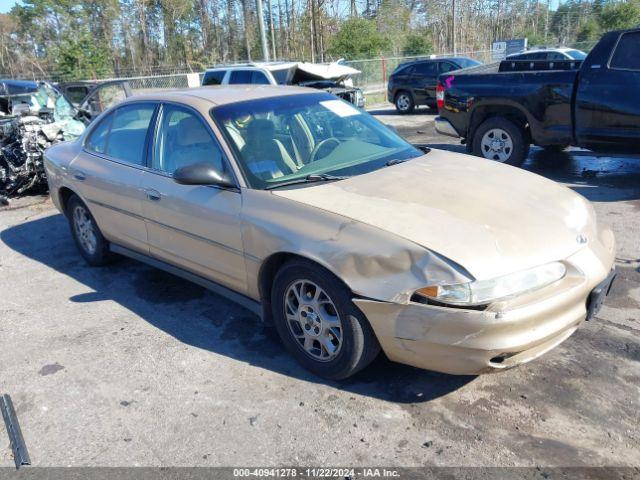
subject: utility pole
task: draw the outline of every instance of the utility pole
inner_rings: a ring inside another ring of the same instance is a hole
[[[547,46],[548,42],[548,34],[549,16],[550,0],[547,0],[546,11],[546,16],[544,33],[545,41],[545,46]]]
[[[456,7],[456,1],[452,0],[452,43],[453,55],[456,55],[456,10],[455,5]]]
[[[261,41],[261,44],[263,56],[263,60],[266,62],[270,61],[269,50],[267,42],[265,27],[264,22],[264,16],[263,11],[262,0],[256,0],[258,23]]]
[[[310,43],[311,55],[311,62],[315,64],[315,53],[316,55],[315,48],[316,48],[315,43],[315,18],[314,0],[309,0],[309,9],[311,14],[310,17],[310,37],[311,45]]]
[[[272,4],[272,0],[267,0],[267,5],[269,17],[271,43],[273,60],[277,59],[276,45],[275,40],[275,33],[273,17]]]

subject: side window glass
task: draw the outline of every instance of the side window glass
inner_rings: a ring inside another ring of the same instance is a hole
[[[218,70],[214,71],[210,71],[205,73],[202,84],[204,86],[216,85],[220,85],[223,79],[226,72],[225,70]]]
[[[132,104],[118,108],[115,112],[110,132],[107,139],[106,154],[114,158],[136,165],[145,165],[145,160],[144,149],[147,132],[155,108],[155,104]]]
[[[621,69],[640,70],[640,55],[638,51],[640,48],[640,31],[624,33],[620,38],[610,63],[611,68]]]
[[[252,76],[252,80],[251,83],[254,84],[270,84],[270,83],[266,75],[262,72],[258,71],[254,71]]]
[[[232,84],[250,84],[251,82],[253,72],[249,70],[236,70],[231,72],[229,83]]]
[[[91,132],[85,144],[85,147],[92,152],[105,154],[107,137],[110,130],[114,114],[110,113],[103,119],[100,122]]]
[[[71,86],[66,89],[66,94],[69,99],[72,103],[76,105],[80,103],[84,99],[88,92],[88,88],[84,86]]]
[[[152,165],[154,169],[170,174],[174,173],[179,168],[198,163],[210,163],[219,172],[225,171],[222,153],[218,144],[202,120],[194,112],[178,106],[166,105],[163,109],[158,131],[156,135]]]
[[[424,63],[418,64],[414,67],[415,69],[415,73],[419,75],[433,75],[437,74],[437,63],[435,62],[430,62],[428,63]]]
[[[459,69],[459,67],[447,62],[442,62],[441,65],[440,71],[441,73],[445,73]]]

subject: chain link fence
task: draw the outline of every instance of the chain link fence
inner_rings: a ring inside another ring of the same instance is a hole
[[[419,59],[424,59],[459,56],[468,57],[486,64],[493,61],[491,49],[452,53],[444,53],[428,55],[388,57],[372,59],[348,61],[344,63],[362,72],[352,78],[354,85],[362,88],[366,96],[374,96],[378,99],[386,90],[388,78],[400,64]],[[147,71],[136,74],[132,72],[122,72],[118,75],[111,78],[99,79],[99,81],[114,80],[127,80],[135,94],[171,89],[185,89],[199,85],[204,72],[192,72],[186,67],[158,67]],[[583,42],[571,46],[588,52],[595,42]],[[56,80],[52,77],[42,79]]]
[[[366,95],[380,94],[386,90],[386,84],[389,76],[399,64],[418,59],[458,56],[463,56],[475,59],[485,63],[491,61],[491,51],[483,50],[484,51],[465,52],[455,55],[446,53],[435,55],[391,57],[364,60],[348,61],[344,63],[362,72],[353,77],[354,85],[362,88]],[[204,72],[187,72],[183,73],[172,73],[168,74],[156,73],[146,75],[126,76],[122,75],[105,79],[99,81],[118,80],[127,80],[134,93],[145,93],[169,89],[184,89],[199,85]]]

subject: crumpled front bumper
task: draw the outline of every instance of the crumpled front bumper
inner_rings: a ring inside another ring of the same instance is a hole
[[[532,360],[552,349],[571,335],[587,315],[587,301],[591,291],[610,274],[614,261],[615,242],[610,231],[606,229],[603,240],[584,248],[565,260],[567,274],[562,280],[537,291],[492,305],[485,310],[477,310],[443,307],[419,303],[397,304],[365,299],[353,299],[355,303],[367,317],[385,353],[391,360],[421,368],[453,374],[480,374],[514,367]]]

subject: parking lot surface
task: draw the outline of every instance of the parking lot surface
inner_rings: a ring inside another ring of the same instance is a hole
[[[367,369],[345,383],[326,382],[307,373],[284,352],[275,334],[248,311],[191,283],[125,258],[106,268],[89,268],[75,250],[64,218],[44,199],[23,200],[0,212],[0,391],[12,396],[34,466],[233,465],[398,466],[443,465],[531,466],[640,465],[640,159],[600,156],[583,151],[549,155],[534,147],[523,168],[563,183],[593,201],[600,221],[609,224],[616,234],[618,279],[603,309],[593,321],[583,323],[572,337],[556,349],[529,364],[502,373],[477,377],[458,377],[423,371],[389,362],[382,356]],[[373,110],[380,120],[395,125],[409,140],[464,153],[464,146],[433,131],[433,115],[421,108],[416,115],[399,117],[387,107]],[[14,466],[8,440],[0,426],[0,466]]]

